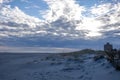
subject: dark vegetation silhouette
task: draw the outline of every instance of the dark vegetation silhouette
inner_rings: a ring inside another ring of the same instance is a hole
[[[113,45],[109,43],[106,43],[104,46],[104,52],[105,50],[107,60],[118,70],[120,70],[120,50],[114,49],[113,50]]]

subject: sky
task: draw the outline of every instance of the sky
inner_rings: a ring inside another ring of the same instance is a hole
[[[120,37],[120,1],[118,0],[0,0],[0,46],[3,47],[47,47],[68,48],[74,48],[81,49],[85,48],[102,49],[103,45],[107,42],[108,42],[112,43],[115,47],[119,48],[120,42],[119,43]]]

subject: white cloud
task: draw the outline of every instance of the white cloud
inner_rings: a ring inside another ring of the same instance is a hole
[[[67,18],[69,20],[78,20],[82,18],[82,12],[86,9],[84,7],[79,5],[80,4],[77,4],[75,0],[43,0],[48,4],[49,8],[44,14],[44,18],[49,21],[54,21],[61,17],[61,16]]]
[[[0,25],[1,25],[0,29],[2,29],[2,31],[0,33],[0,37],[16,36],[20,37],[31,36],[36,36],[38,37],[43,36],[47,37],[50,36],[54,37],[58,37],[62,39],[71,39],[82,38],[86,39],[101,38],[106,33],[110,31],[112,31],[119,30],[119,26],[120,24],[118,24],[120,21],[120,3],[114,4],[114,5],[111,3],[105,3],[100,5],[96,5],[88,9],[83,6],[81,6],[78,4],[77,4],[75,0],[44,0],[48,5],[49,8],[46,10],[42,12],[45,20],[41,20],[37,18],[26,14],[21,10],[17,7],[11,8],[11,6],[6,5],[0,8]],[[87,12],[92,15],[86,16],[83,14]],[[3,2],[2,0],[1,3]],[[120,33],[115,33],[118,34]]]
[[[49,22],[53,24],[49,24],[53,27],[58,27],[59,31],[60,30],[59,28],[65,29],[65,33],[71,34],[75,36],[74,37],[78,38],[78,37],[81,38],[88,38],[86,39],[97,37],[97,38],[101,38],[103,36],[103,32],[101,31],[105,28],[102,26],[105,26],[109,24],[117,23],[119,18],[116,18],[119,17],[115,14],[117,14],[115,11],[119,9],[119,4],[114,4],[114,5],[111,3],[106,3],[98,5],[96,5],[90,8],[89,9],[79,5],[80,4],[77,4],[75,0],[56,0],[58,1],[54,0],[43,0],[48,3],[49,9],[44,12],[44,16],[43,17]],[[91,14],[87,16],[86,16],[83,14],[86,13]],[[104,16],[106,15],[110,16],[110,18],[106,18]],[[108,23],[106,19],[110,19],[110,21],[108,21]],[[77,37],[75,35],[79,35]],[[105,21],[104,22],[104,17],[105,19]],[[64,33],[63,31],[60,32]],[[106,20],[107,23],[105,23]],[[115,13],[113,14],[110,13]],[[68,36],[67,34],[66,36]],[[116,15],[116,17],[115,16]]]
[[[38,22],[40,22],[42,21],[37,18],[27,15],[23,12],[17,7],[13,8],[13,10],[10,6],[6,6],[2,8],[0,13],[2,16],[1,17],[1,21],[5,22],[7,21],[8,22],[14,22],[19,24],[23,23],[24,25],[24,23],[29,25],[30,26],[32,27],[30,28],[35,27],[35,24],[36,26]],[[3,20],[4,20],[5,21],[3,21]]]
[[[106,6],[106,7],[104,7],[105,9],[106,8],[105,10],[103,10],[104,11],[100,13],[105,13],[105,14],[103,14],[97,17],[97,21],[100,21],[102,25],[101,27],[100,25],[101,31],[102,32],[106,33],[110,32],[113,33],[111,32],[116,32],[117,30],[119,32],[120,27],[119,29],[120,23],[120,3],[116,3],[118,4],[113,4],[112,3],[110,8],[109,6],[110,4],[103,4],[103,6],[107,5]],[[108,36],[114,36],[114,33],[111,35]],[[101,9],[102,9],[103,7],[101,7]],[[107,8],[107,10],[107,14],[106,11]],[[107,37],[106,34],[105,36]],[[104,37],[104,34],[103,35]]]
[[[4,2],[2,1],[4,0],[0,0],[0,3]]]
[[[114,6],[110,3],[106,3],[108,4],[97,5],[93,6],[91,10],[91,13],[97,16],[100,16],[108,13],[112,10],[112,6]]]
[[[0,0],[0,3],[8,3],[12,1],[13,0]]]
[[[76,27],[76,30],[87,30],[88,31],[86,35],[86,37],[97,37],[98,35],[98,37],[103,35],[100,33],[100,28],[102,25],[102,23],[101,22],[96,20],[97,19],[91,18],[87,18],[83,17],[85,18],[82,20],[83,23]]]
[[[17,36],[19,37],[29,35],[33,35],[37,32],[35,31],[40,31],[38,30],[43,31],[39,29],[43,24],[44,26],[44,21],[41,20],[37,18],[30,16],[26,14],[17,7],[12,8],[9,6],[5,6],[1,8],[0,11],[0,24],[2,31],[0,32],[1,34],[0,36],[3,37],[5,37],[5,35],[8,36]]]

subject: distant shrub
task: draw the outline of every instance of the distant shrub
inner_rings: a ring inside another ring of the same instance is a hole
[[[94,61],[95,61],[99,60],[105,57],[102,55],[96,55],[95,57],[94,55],[94,59],[93,57]]]

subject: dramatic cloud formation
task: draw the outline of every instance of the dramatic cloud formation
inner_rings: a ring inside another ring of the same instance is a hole
[[[37,41],[41,39],[46,40],[44,39],[59,40],[57,39],[62,40],[91,40],[106,39],[112,37],[119,37],[120,35],[120,5],[119,1],[106,2],[102,1],[101,2],[100,4],[96,4],[89,7],[82,5],[75,0],[43,0],[42,3],[46,3],[47,6],[48,7],[43,10],[40,9],[40,7],[44,5],[42,5],[40,6],[36,4],[33,6],[24,7],[24,9],[29,9],[32,7],[36,9],[36,8],[41,10],[37,11],[41,13],[39,13],[41,17],[41,18],[34,17],[27,14],[26,14],[24,10],[20,9],[17,5],[13,6],[10,5],[9,2],[14,2],[14,0],[0,0],[0,38],[1,42],[5,38],[15,39],[16,38],[26,39],[26,38],[34,41],[36,40]],[[29,3],[29,1],[27,0],[19,0],[22,2]],[[9,4],[4,4],[4,3],[8,3]]]
[[[1,8],[0,17],[0,22],[1,28],[0,26],[1,32],[1,36],[10,36],[8,35],[13,36],[15,35],[19,37],[28,35],[35,34],[37,30],[34,29],[39,28],[40,28],[41,24],[42,26],[44,21],[41,20],[37,18],[27,15],[23,12],[17,7],[12,8],[9,6],[5,6]]]
[[[49,5],[49,9],[45,12],[45,16],[43,17],[47,18],[45,19],[51,22],[52,21],[54,21],[60,18],[60,17],[64,17],[65,18],[69,21],[74,20],[78,20],[82,19],[82,12],[85,10],[83,6],[81,6],[78,4],[73,0],[68,0],[70,1],[66,0],[56,0],[58,1],[54,0],[45,0],[48,5]]]
[[[109,35],[105,35],[106,37],[109,36],[119,36],[120,32],[120,3],[115,4],[114,5],[112,4],[104,4],[99,6],[106,6],[105,7],[101,7],[101,9],[98,5],[98,7],[94,9],[93,11],[95,11],[95,9],[100,9],[98,10],[102,13],[105,13],[102,15],[103,14],[99,14],[98,18],[97,16],[97,20],[102,22],[103,26],[101,26],[101,32],[103,33],[104,32],[106,34],[111,33]],[[104,34],[103,35],[104,37]]]
[[[104,36],[103,31],[105,28],[105,31],[110,31],[110,28],[109,30],[104,27],[107,26],[112,29],[116,27],[113,26],[108,26],[111,25],[112,25],[116,23],[119,23],[119,11],[120,5],[119,3],[115,4],[111,3],[106,3],[98,5],[95,5],[90,8],[85,8],[84,6],[80,6],[80,5],[75,2],[77,1],[72,0],[66,1],[68,0],[45,0],[49,6],[49,10],[48,10],[44,13],[45,15],[44,14],[45,19],[55,25],[51,25],[54,27],[55,26],[59,28],[60,27],[64,29],[65,30],[69,28],[68,32],[71,28],[71,31],[76,32],[77,30],[78,33],[76,34],[72,36],[78,35],[76,36],[80,38],[81,38],[81,36],[85,38],[90,39],[88,38],[100,37],[100,38]],[[89,15],[85,16],[85,14],[89,13]],[[118,25],[117,27],[118,29],[115,30],[118,30],[119,28],[120,27]],[[108,16],[108,18],[105,17]],[[60,25],[61,23],[62,25],[62,26]],[[81,32],[83,34],[81,35]],[[103,20],[106,19],[105,21]],[[70,34],[69,32],[68,34]],[[78,32],[79,33],[80,33],[79,35]]]

